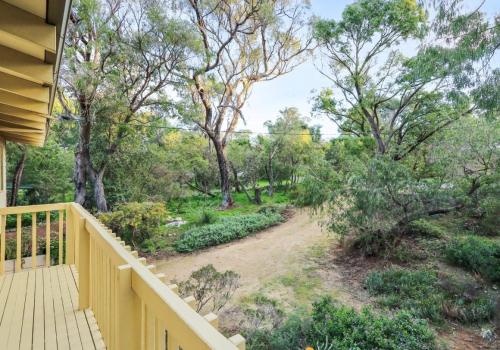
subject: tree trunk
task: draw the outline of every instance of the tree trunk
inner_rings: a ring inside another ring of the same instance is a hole
[[[257,205],[261,205],[262,204],[261,193],[261,189],[259,187],[255,187],[254,190],[254,200]]]
[[[103,180],[105,171],[105,169],[102,169],[97,172],[91,171],[92,175],[91,177],[93,182],[95,202],[96,202],[96,207],[99,212],[107,212],[108,210]]]
[[[27,156],[27,152],[25,147],[23,150],[21,157],[18,161],[16,165],[15,172],[12,181],[11,198],[10,196],[9,206],[15,206],[17,205],[17,201],[18,193],[20,187],[24,169]]]
[[[91,127],[90,126],[90,122],[86,121],[86,118],[81,118],[85,120],[79,125],[79,140],[75,157],[74,181],[75,183],[75,202],[81,205],[84,205],[86,198],[87,172],[88,167],[90,163],[90,154],[89,150],[90,136]]]
[[[273,196],[274,192],[274,174],[272,164],[272,158],[269,158],[268,163],[267,172],[269,184],[268,187],[268,194],[271,198]]]
[[[228,164],[224,150],[224,148],[221,141],[216,138],[211,138],[216,152],[219,170],[220,179],[221,197],[222,195],[221,209],[226,209],[231,207],[234,203],[231,194],[230,177]]]
[[[242,192],[241,189],[239,180],[237,171],[236,169],[230,161],[230,166],[233,174],[234,180],[234,187],[236,192],[240,193]]]

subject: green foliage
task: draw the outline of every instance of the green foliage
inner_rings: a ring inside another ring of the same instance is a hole
[[[69,201],[71,198],[72,187],[71,180],[73,174],[74,156],[73,150],[66,147],[63,143],[63,137],[58,133],[59,123],[55,122],[43,147],[27,147],[27,153],[25,166],[22,179],[21,188],[18,197],[18,205],[60,202]],[[7,153],[8,169],[9,178],[13,173],[17,162],[21,154],[19,148],[16,144],[8,143]]]
[[[500,241],[483,237],[471,236],[464,236],[462,237],[457,237],[447,244],[445,251],[445,256],[448,262],[474,272],[478,273],[484,278],[493,282],[500,282]]]
[[[21,259],[31,258],[32,254],[32,243],[31,228],[25,228],[22,233],[21,240]],[[6,260],[16,259],[17,239],[12,237],[6,238],[5,257]],[[50,242],[50,248],[51,264],[57,264],[59,259],[59,240],[57,236],[53,235],[52,234]],[[42,255],[46,254],[46,241],[45,236],[41,237],[37,237],[36,254],[38,255]],[[63,241],[63,259],[65,259],[65,253],[66,241]]]
[[[215,211],[204,208],[201,211],[198,218],[197,218],[195,222],[198,225],[214,224],[217,219],[217,215]]]
[[[278,214],[264,215],[266,214],[250,214],[245,215],[221,218],[216,223],[194,228],[184,233],[175,243],[175,249],[179,252],[189,252],[200,249],[229,242],[246,236],[281,222],[284,219]]]
[[[272,215],[279,214],[281,215],[286,210],[287,206],[283,204],[267,204],[269,205],[264,205],[259,208],[257,212],[257,213],[261,214]]]
[[[193,272],[188,280],[179,283],[179,292],[181,296],[186,297],[192,295],[195,299],[197,303],[196,311],[199,312],[203,310],[207,311],[218,312],[224,307],[231,298],[236,290],[239,286],[239,275],[233,271],[218,272],[210,263]]]
[[[169,213],[163,203],[146,202],[142,203],[131,202],[123,204],[117,206],[115,210],[111,212],[99,215],[99,219],[125,240],[129,244],[135,247],[140,247],[144,248],[153,242],[150,240],[163,234],[165,230],[164,225],[170,217]]]
[[[393,317],[378,315],[366,308],[359,313],[351,308],[336,305],[330,298],[325,297],[313,304],[313,309],[310,315],[305,316],[297,314],[292,316],[278,328],[273,330],[257,330],[247,335],[249,350],[257,350],[271,349],[276,350],[303,349],[307,346],[327,345],[331,348],[337,350],[363,349],[400,350],[414,350],[437,349],[434,334],[425,321],[417,319],[406,311],[396,313]]]
[[[370,273],[365,280],[365,285],[370,293],[378,297],[378,302],[383,306],[393,309],[409,310],[413,314],[420,318],[425,318],[437,324],[442,324],[445,318],[455,319],[465,323],[479,322],[491,320],[495,312],[495,303],[493,297],[477,289],[477,284],[460,282],[451,278],[442,276],[441,279],[436,272],[425,270],[419,270],[413,271],[401,269],[390,269],[383,271]]]
[[[446,235],[446,231],[441,227],[427,220],[423,219],[419,219],[414,221],[413,221],[408,224],[408,229],[410,233],[423,236],[435,238],[440,238]]]
[[[58,264],[59,262],[59,241],[58,237],[51,237],[50,246],[51,265],[52,264]],[[38,254],[46,254],[46,242],[45,237],[39,237],[37,241]],[[66,245],[66,241],[63,241],[63,260],[65,259]]]

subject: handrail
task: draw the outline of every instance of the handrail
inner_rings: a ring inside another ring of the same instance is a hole
[[[58,211],[59,264],[75,264],[78,272],[79,309],[90,309],[93,313],[107,349],[116,350],[206,350],[210,349],[225,350],[245,350],[245,339],[239,335],[227,339],[216,328],[216,316],[212,314],[201,316],[183,299],[177,295],[172,286],[167,286],[151,270],[152,266],[145,266],[145,258],[139,258],[137,253],[81,206],[75,203],[59,203],[53,204],[0,208],[0,275],[4,272],[6,228],[7,216],[16,214],[16,251],[15,272],[22,271],[21,256],[22,228],[23,214],[31,214],[32,268],[36,268],[36,254],[38,231],[37,213],[45,213],[46,266],[50,266],[50,247],[51,233],[50,212]],[[63,254],[63,242],[65,242],[65,253]]]
[[[53,204],[44,204],[36,205],[20,206],[8,207],[0,208],[0,215],[26,214],[31,213],[51,211],[60,210],[66,210],[70,203],[55,203]]]
[[[45,259],[44,266],[51,266],[51,234],[52,228],[50,216],[51,212],[58,211],[58,228],[57,232],[58,246],[58,256],[57,263],[62,265],[65,261],[68,264],[74,264],[74,236],[68,228],[67,222],[69,203],[57,203],[55,204],[48,204],[0,208],[0,275],[5,274],[6,244],[6,231],[7,217],[11,215],[16,215],[15,241],[16,245],[15,263],[14,272],[22,271],[22,264],[23,258],[21,249],[23,240],[22,225],[22,218],[23,214],[31,214],[31,267],[36,268],[38,264],[37,260],[38,244],[38,228],[37,213],[45,213]],[[66,247],[65,253],[62,251]]]
[[[80,308],[89,306],[93,310],[108,349],[169,349],[197,350],[212,349],[229,350],[244,349],[244,341],[237,346],[221,334],[203,317],[197,313],[181,298],[166,285],[128,249],[105,226],[78,204],[71,204],[71,215],[79,221],[75,226],[82,228],[78,242],[80,251],[78,265],[80,280]],[[89,288],[88,293],[82,290],[86,284]],[[84,266],[89,262],[88,274]],[[88,248],[90,254],[85,254]]]

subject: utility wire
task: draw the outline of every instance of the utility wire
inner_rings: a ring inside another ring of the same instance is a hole
[[[177,127],[175,126],[162,126],[147,124],[121,123],[112,123],[118,126],[141,127],[146,127],[154,129],[175,130],[181,131],[196,132],[203,132],[202,128]],[[269,135],[280,135],[301,136],[308,135],[306,132],[302,133],[276,132],[268,132],[248,131],[241,130],[237,131],[231,131],[231,133],[238,134],[246,134]],[[339,136],[339,134],[333,133],[321,133],[320,131],[321,136]],[[72,121],[81,122],[77,119],[59,118],[59,120],[64,121]],[[221,130],[220,133],[225,133],[229,130]]]

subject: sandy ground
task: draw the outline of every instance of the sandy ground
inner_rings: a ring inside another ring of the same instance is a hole
[[[229,304],[235,305],[245,297],[255,292],[260,292],[281,301],[283,306],[293,306],[308,304],[318,295],[329,294],[341,302],[359,310],[364,305],[371,303],[366,291],[352,280],[353,275],[365,275],[358,271],[346,269],[345,262],[342,267],[337,266],[339,249],[335,247],[335,239],[328,235],[320,226],[317,218],[311,216],[310,211],[298,210],[287,222],[241,240],[189,254],[178,255],[164,259],[155,261],[158,272],[164,272],[170,281],[182,281],[187,279],[192,272],[208,264],[212,264],[219,271],[232,270],[240,274],[240,287]],[[469,330],[461,327],[457,330],[447,334],[440,334],[440,338],[447,341],[451,350],[500,349],[497,342],[487,344],[480,338],[478,330]],[[225,322],[232,322],[230,314]]]
[[[327,235],[321,228],[316,219],[311,217],[308,211],[297,211],[287,222],[241,240],[222,245],[191,254],[176,256],[155,262],[158,272],[166,273],[167,279],[179,281],[187,279],[192,272],[208,264],[212,264],[218,271],[233,270],[241,275],[240,282],[241,286],[237,293],[240,295],[257,290],[264,284],[277,276],[285,274],[294,267],[296,261],[306,253],[313,246],[328,239]]]

